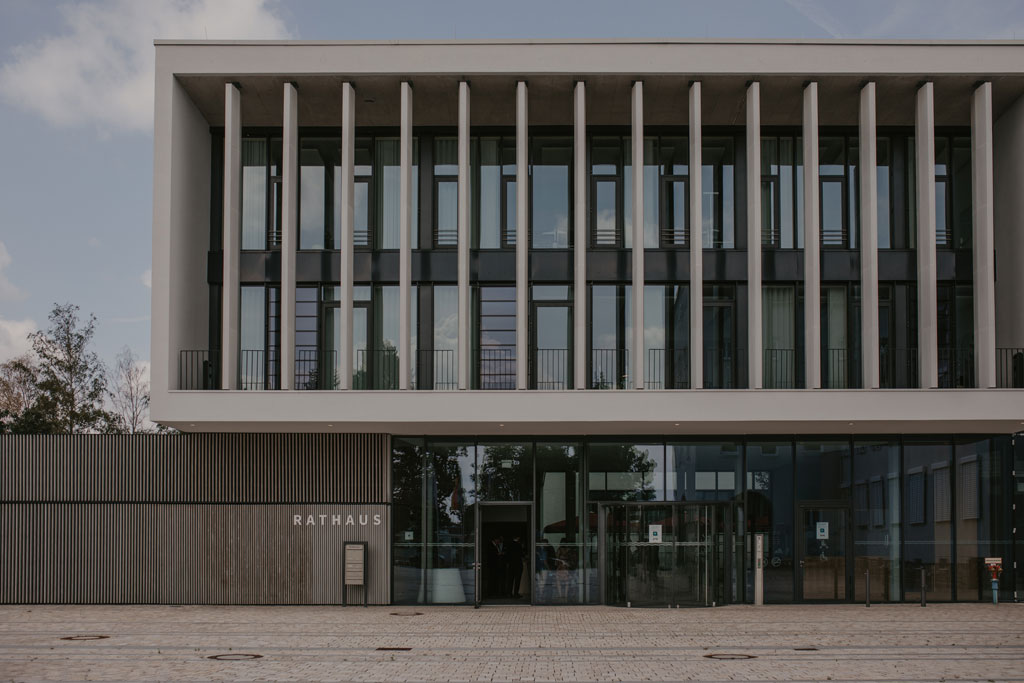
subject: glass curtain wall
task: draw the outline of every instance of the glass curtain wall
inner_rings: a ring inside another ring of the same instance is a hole
[[[689,358],[689,285],[645,285],[644,303],[645,345],[645,388],[650,389],[684,389],[690,387]]]
[[[938,354],[939,386],[943,388],[968,387],[976,386],[974,359],[974,347],[973,284],[939,283],[937,291]]]
[[[761,164],[762,162],[762,247],[786,249],[803,248],[803,179],[802,138],[789,136],[762,136]]]
[[[992,438],[958,438],[955,443],[956,481],[955,503],[957,512],[956,531],[956,600],[990,602],[992,598],[991,575],[984,563],[986,557],[1003,557],[1004,578],[1008,579],[1009,559],[1012,555],[1012,523],[1003,512],[1012,506],[1006,474],[1011,469],[1009,445],[1009,437]],[[1000,599],[1009,599],[1012,594],[1009,579],[1000,583]]]
[[[302,137],[300,141],[299,160],[299,250],[321,250],[334,244],[336,229],[340,227],[336,222],[340,217],[341,169],[341,138],[323,137]]]
[[[281,213],[281,137],[247,136],[242,138],[241,161],[241,199],[242,205],[241,224],[242,250],[264,250],[280,247]]]
[[[531,244],[533,249],[568,249],[572,242],[572,209],[572,165],[573,147],[571,137],[530,137],[531,154],[530,178],[531,182]]]
[[[952,443],[940,440],[906,439],[904,443],[903,481],[904,529],[904,594],[907,601],[920,599],[923,578],[927,600],[952,600],[953,568],[952,477],[950,472],[952,463]]]
[[[573,316],[572,287],[568,285],[533,285],[530,290],[531,296],[530,386],[535,389],[546,390],[565,390],[573,387]]]
[[[434,222],[433,233],[433,248],[456,247],[458,242],[458,139],[454,137],[435,137],[433,141]]]
[[[536,539],[534,567],[534,601],[541,604],[578,604],[586,601],[587,574],[594,578],[593,591],[596,595],[598,583],[596,572],[585,572],[585,547],[586,521],[583,516],[582,465],[581,450],[576,443],[538,443],[535,450],[536,474]],[[588,567],[596,567],[597,543],[590,543],[591,555]]]
[[[515,247],[516,241],[516,229],[517,223],[515,137],[484,136],[471,138],[471,153],[473,181],[471,185],[472,217],[472,249],[502,249]]]
[[[853,517],[855,601],[859,602],[865,600],[867,587],[866,574],[870,573],[870,598],[872,602],[891,602],[901,600],[901,527],[900,445],[898,440],[879,440],[854,441],[853,462]]]
[[[588,300],[591,308],[590,389],[631,389],[633,380],[630,361],[633,351],[631,285],[593,285]]]
[[[381,250],[396,250],[400,248],[400,214],[401,204],[400,181],[401,166],[400,151],[400,139],[396,137],[379,137],[374,140],[373,188],[375,195],[373,237],[372,247]],[[419,212],[418,181],[418,140],[413,139],[412,197],[413,206],[412,215],[411,248],[418,249],[418,216]]]
[[[745,366],[742,362],[744,350],[737,346],[736,286],[732,284],[705,283],[704,287],[703,314],[703,360],[704,388],[714,389],[737,388]]]
[[[734,141],[732,137],[707,136],[702,139],[702,172],[701,179],[702,201],[702,244],[704,248],[725,249],[735,249],[735,166]]]
[[[803,354],[797,355],[798,341],[803,336],[802,307],[797,307],[798,291],[803,285],[795,284],[772,284],[762,286],[762,307],[763,387],[771,389],[791,389],[803,386]]]
[[[747,442],[746,447],[746,510],[747,529],[751,534],[764,533],[764,590],[765,602],[792,602],[794,598],[794,500],[793,446],[789,440]],[[747,596],[753,596],[753,570],[748,563]],[[748,556],[752,556],[752,538],[748,535],[746,548]]]
[[[434,285],[433,290],[433,350],[422,353],[421,363],[428,363],[432,371],[433,389],[448,390],[458,389],[458,329],[459,323],[458,300],[458,287],[453,285]]]

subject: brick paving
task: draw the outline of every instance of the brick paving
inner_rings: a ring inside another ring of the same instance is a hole
[[[0,680],[306,680],[395,681],[778,680],[821,681],[1024,680],[1024,604],[963,604],[959,605],[789,606],[733,606],[711,609],[652,609],[536,607],[349,607],[0,606]],[[250,661],[216,661],[210,655],[261,654]],[[105,639],[67,641],[64,636],[106,635]],[[710,659],[711,654],[756,657],[752,659]]]

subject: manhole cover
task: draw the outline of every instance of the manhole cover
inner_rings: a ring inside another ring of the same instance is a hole
[[[85,641],[107,639],[110,637],[106,635],[77,635],[75,636],[64,637],[60,640],[75,641]]]
[[[423,614],[423,613],[412,611],[406,611],[402,612],[393,612],[389,614],[392,616],[400,616],[404,617],[419,616]]]
[[[262,658],[262,655],[257,654],[239,653],[229,653],[227,654],[222,654],[210,656],[206,658],[219,661],[244,661]]]
[[[407,647],[379,647],[375,649],[378,651],[409,651],[413,648]]]
[[[756,656],[747,654],[735,653],[714,653],[712,654],[704,655],[705,658],[720,660],[743,660],[756,658]]]

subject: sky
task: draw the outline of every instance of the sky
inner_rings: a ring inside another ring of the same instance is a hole
[[[1024,39],[1024,0],[589,0],[518,0],[500,3],[489,0],[130,0],[0,0],[0,363],[28,349],[27,334],[45,325],[54,302],[70,302],[97,316],[96,350],[109,365],[122,346],[129,345],[144,362],[149,359],[152,165],[153,39],[331,39],[335,40],[523,38],[823,38]]]

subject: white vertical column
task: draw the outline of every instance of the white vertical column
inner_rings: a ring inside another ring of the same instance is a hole
[[[459,309],[458,332],[458,370],[459,390],[469,389],[470,367],[470,324],[469,253],[470,186],[469,167],[469,122],[470,116],[469,83],[462,80],[459,84],[458,121],[458,302]]]
[[[298,213],[298,176],[297,89],[294,83],[284,83],[284,99],[282,145],[282,217],[280,317],[281,342],[280,388],[286,390],[293,389],[295,368],[295,316],[297,225]]]
[[[861,322],[862,386],[867,389],[879,387],[878,273],[878,227],[876,109],[876,90],[874,81],[862,86],[860,93],[859,122],[859,148],[860,236]]]
[[[355,93],[351,83],[342,83],[341,211],[340,222],[339,316],[338,328],[335,333],[338,340],[339,356],[337,360],[338,388],[342,390],[350,389],[353,375],[353,333],[352,328],[353,310],[354,250],[354,149],[355,145],[354,122]]]
[[[223,253],[221,339],[221,389],[238,389],[238,370],[240,315],[240,278],[239,271],[241,240],[241,127],[240,90],[235,84],[227,83],[225,87],[225,109],[223,209]]]
[[[644,195],[643,186],[644,152],[643,93],[643,81],[637,81],[633,83],[632,98],[632,165],[633,169],[632,206],[633,211],[632,260],[633,352],[631,373],[634,379],[633,386],[637,389],[644,389],[644,285],[645,281],[644,268]]]
[[[413,93],[410,82],[401,82],[400,138],[400,202],[399,307],[399,389],[406,390],[411,387],[412,350],[411,339],[417,327],[411,317],[411,256],[413,207],[412,203],[413,189],[412,161],[413,157],[412,120]]]
[[[587,194],[586,108],[586,89],[583,81],[575,83],[574,92],[574,332],[573,338],[574,384],[575,389],[586,389],[588,385],[586,376],[587,344],[586,322],[587,318],[587,251],[588,241],[586,200]]]
[[[525,390],[528,385],[529,352],[528,337],[528,302],[529,298],[528,265],[529,244],[528,225],[528,93],[526,81],[518,81],[516,89],[516,351],[517,389]]]
[[[805,367],[806,388],[821,388],[820,358],[821,331],[820,326],[820,233],[819,188],[818,111],[817,82],[811,82],[805,86],[803,96],[803,141],[804,185],[804,284]]]
[[[748,388],[757,389],[763,388],[762,291],[761,167],[760,94],[758,81],[753,81],[747,86],[746,97],[746,170],[747,226],[748,334]]]
[[[933,84],[928,82],[919,86],[916,97],[916,118],[915,131],[917,202],[917,266],[919,379],[921,388],[933,388],[938,385],[936,230],[935,190],[934,105]]]
[[[703,267],[702,170],[701,82],[694,81],[689,86],[689,200],[690,206],[689,217],[690,315],[690,387],[694,389],[703,388]]]
[[[990,81],[978,85],[972,95],[971,119],[972,129],[972,168],[974,331],[975,365],[978,388],[996,387],[995,324],[993,161],[993,131],[992,90]]]

